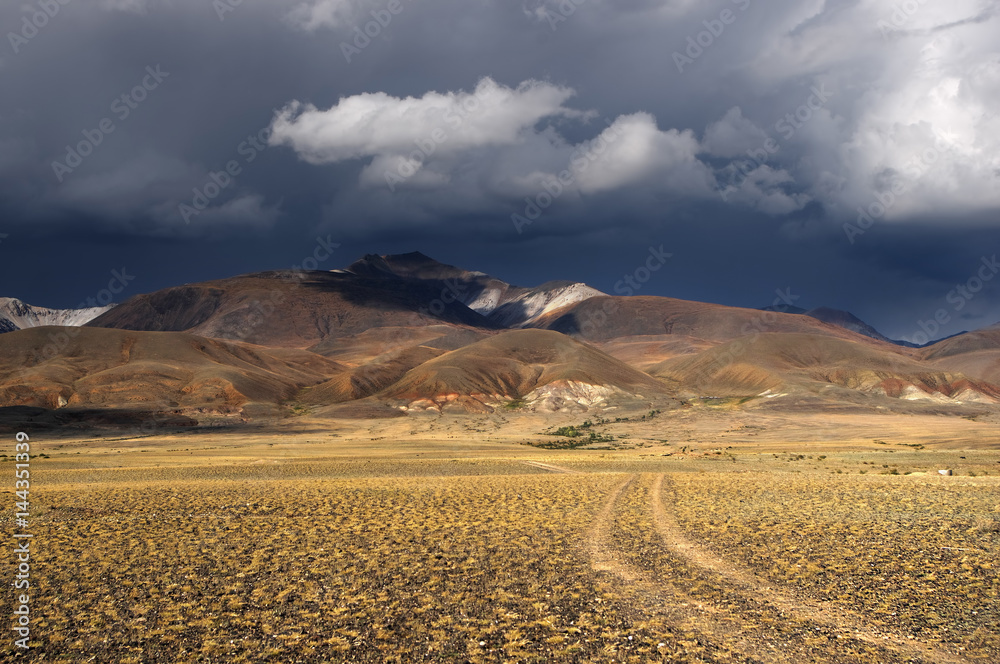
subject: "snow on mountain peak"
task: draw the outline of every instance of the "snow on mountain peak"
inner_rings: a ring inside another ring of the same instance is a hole
[[[74,309],[55,309],[33,306],[16,298],[0,297],[0,332],[50,325],[63,326],[81,326],[112,308],[114,304],[98,307],[93,307]]]

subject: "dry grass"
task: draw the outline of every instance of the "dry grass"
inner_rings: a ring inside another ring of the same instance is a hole
[[[872,624],[924,639],[954,644],[974,658],[995,662],[1000,656],[1000,584],[996,561],[1000,555],[1000,537],[996,525],[1000,512],[1000,486],[995,479],[874,476],[853,477],[788,474],[753,475],[703,474],[676,476],[664,500],[673,505],[683,526],[713,551],[744,564],[772,582],[862,614]]]
[[[47,513],[34,524],[39,547],[36,613],[34,660],[43,661],[195,662],[308,661],[577,661],[629,653],[648,655],[666,638],[671,654],[684,650],[667,630],[652,631],[634,623],[631,609],[603,587],[581,552],[581,537],[617,476],[514,475],[478,478],[412,477],[336,480],[282,480],[163,482],[138,485],[122,482],[39,492]]]
[[[502,419],[353,424],[356,428],[287,436],[221,434],[99,441],[33,441],[33,449],[48,456],[32,460],[33,647],[23,661],[192,662],[450,661],[471,662],[845,662],[942,661],[910,656],[892,643],[874,643],[753,591],[744,579],[706,566],[670,545],[652,507],[660,496],[688,538],[784,592],[864,618],[872,628],[946,649],[966,661],[1000,661],[996,560],[1000,541],[1000,480],[993,473],[997,455],[986,450],[944,451],[869,442],[866,449],[779,445],[774,430],[724,417],[711,425],[719,433],[701,438],[695,423],[676,444],[628,451],[567,450],[546,452],[523,445],[519,431],[540,432],[536,420],[512,430]],[[646,422],[607,424],[613,433],[678,437],[677,420],[662,416]],[[901,472],[953,466],[959,477],[879,475],[890,456]],[[461,430],[472,425],[493,432],[461,440]],[[653,492],[660,474],[666,477],[662,493]],[[0,659],[15,657],[8,641]],[[740,447],[739,435],[756,439]]]

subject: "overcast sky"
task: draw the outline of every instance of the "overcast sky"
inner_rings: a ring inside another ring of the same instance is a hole
[[[992,257],[1000,251],[1000,2],[980,0],[923,1],[643,0],[474,0],[34,0],[0,7],[0,284],[0,293],[43,306],[74,306],[101,291],[116,269],[135,275],[119,298],[172,285],[300,264],[317,246],[317,238],[341,245],[319,268],[342,267],[365,253],[421,252],[525,286],[553,279],[578,279],[609,293],[661,246],[673,257],[635,292],[755,307],[771,304],[778,289],[797,295],[796,305],[847,308],[893,337],[911,337],[942,308],[948,316],[937,337],[1000,322],[1000,283]]]

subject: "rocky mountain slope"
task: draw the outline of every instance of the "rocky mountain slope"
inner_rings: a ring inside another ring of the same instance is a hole
[[[458,301],[504,328],[525,327],[546,312],[605,293],[581,283],[566,281],[551,281],[536,287],[527,288],[511,285],[487,274],[440,263],[418,252],[399,255],[367,255],[345,270],[356,275],[377,276],[389,275],[403,279],[416,280],[432,285],[440,291],[438,299],[443,302]]]
[[[345,271],[313,272],[264,272],[167,289],[131,298],[108,312],[89,322],[88,326],[148,331],[185,331],[203,336],[276,346],[308,348],[328,338],[356,334],[378,327],[421,327],[434,324],[493,329],[496,325],[460,302],[439,300],[440,292],[434,285],[384,274],[359,274]]]
[[[820,307],[805,311],[804,315],[820,320],[877,340],[890,343],[900,343],[885,336],[873,327],[849,312],[827,307]]]
[[[80,326],[113,308],[113,304],[101,307],[70,309],[54,309],[30,305],[16,298],[2,297],[0,301],[0,332],[4,332],[48,325],[69,326]]]
[[[72,335],[57,327],[40,327],[12,332],[3,336],[0,358],[0,404],[7,406],[32,406],[50,408],[77,407],[172,412],[193,415],[231,415],[240,418],[277,414],[279,404],[293,398],[300,388],[313,385],[345,371],[343,366],[325,357],[297,349],[267,348],[236,342],[205,338],[181,332],[145,332],[100,328],[77,327]]]
[[[970,415],[1000,408],[1000,325],[917,348],[900,347],[844,311],[817,309],[803,314],[756,310],[653,296],[612,297],[578,282],[555,281],[531,288],[514,286],[490,276],[437,262],[418,252],[399,255],[367,255],[340,271],[264,272],[171,288],[134,297],[75,328],[85,313],[55,317],[62,325],[10,331],[0,337],[0,408],[28,408],[125,414],[155,410],[192,421],[282,419],[307,411],[319,417],[407,416],[506,411],[610,413],[619,409],[665,407],[729,398],[740,408],[868,408]],[[21,313],[17,324],[46,319]]]
[[[441,409],[453,405],[466,410],[486,411],[520,399],[537,409],[552,411],[604,403],[623,397],[664,396],[669,392],[663,383],[592,347],[555,332],[540,330],[516,330],[502,333],[431,359],[410,370],[398,381],[378,394],[382,397],[405,401],[407,409]]]

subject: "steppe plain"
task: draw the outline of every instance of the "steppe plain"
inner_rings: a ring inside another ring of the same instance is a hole
[[[615,418],[502,410],[488,415],[432,414],[373,420],[299,418],[272,426],[135,432],[86,436],[44,431],[32,437],[33,626],[31,650],[24,655],[5,642],[3,659],[46,662],[415,662],[1000,662],[1000,455],[993,416],[968,418],[927,415],[765,412],[732,400],[703,400],[668,412],[623,412]]]

